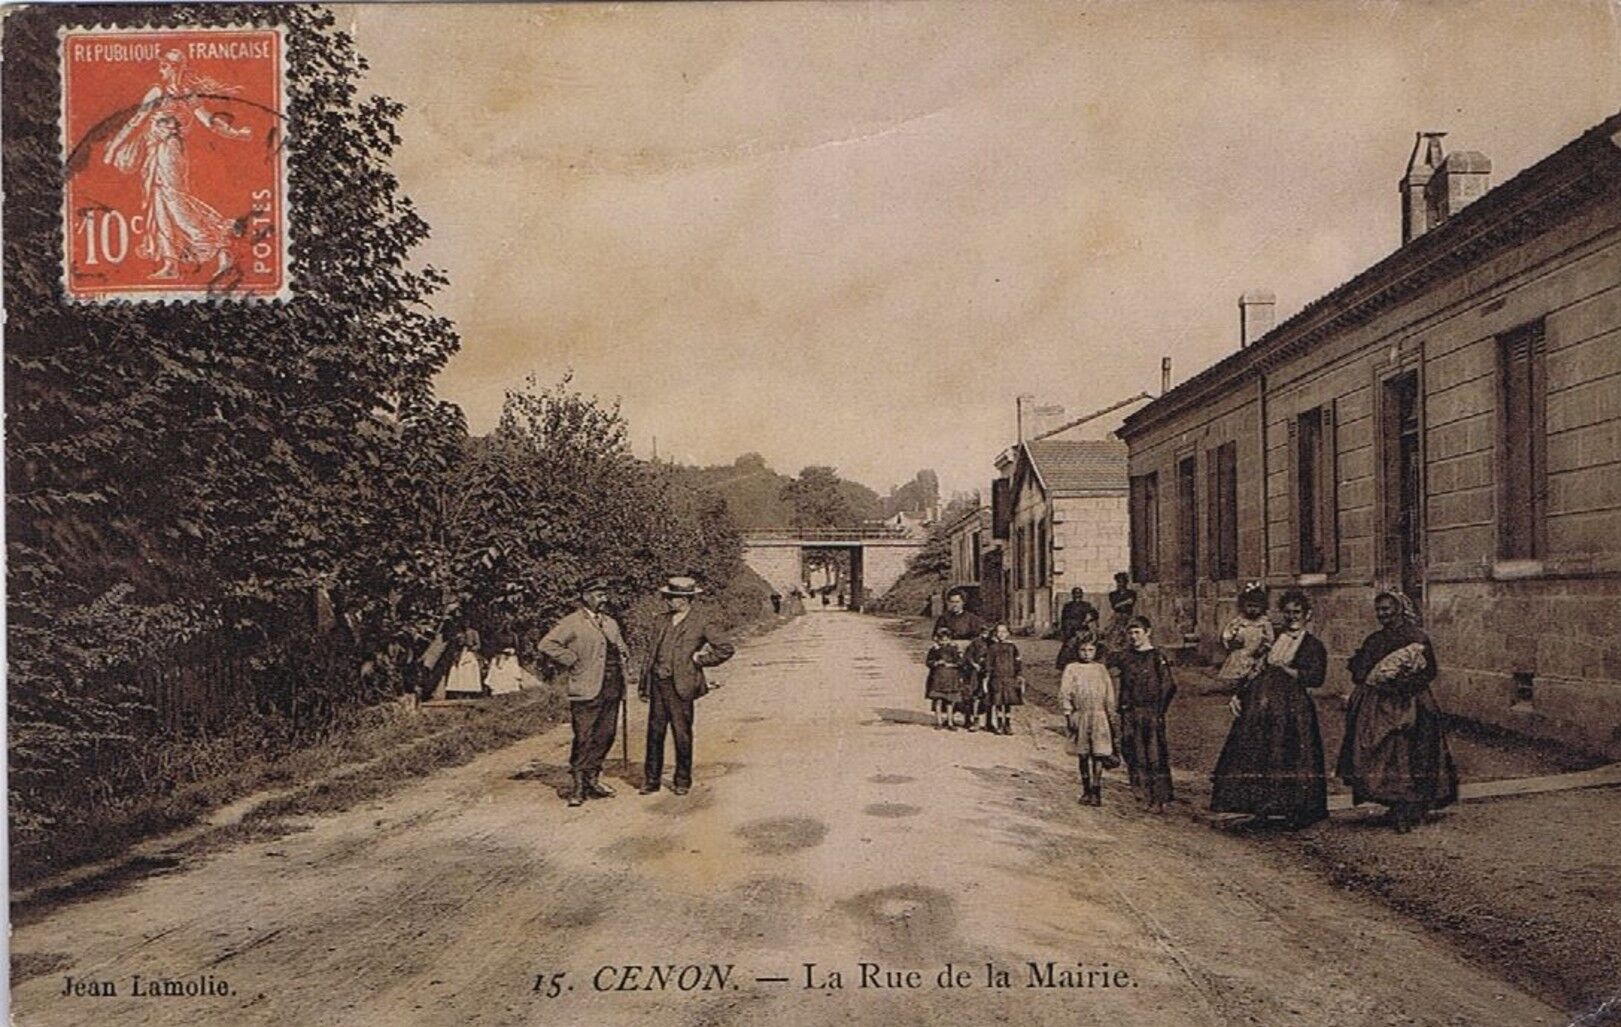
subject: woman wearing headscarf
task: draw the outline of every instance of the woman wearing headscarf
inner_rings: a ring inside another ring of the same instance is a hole
[[[1352,787],[1354,803],[1375,802],[1388,806],[1397,831],[1406,832],[1430,809],[1447,806],[1457,799],[1457,772],[1447,745],[1441,715],[1429,686],[1439,670],[1431,641],[1418,624],[1414,603],[1396,587],[1382,589],[1375,598],[1375,613],[1381,628],[1368,636],[1348,663],[1355,687],[1348,701],[1344,738],[1338,762],[1338,775]]]
[[[1274,639],[1260,650],[1252,672],[1242,681],[1230,704],[1236,717],[1213,773],[1212,811],[1285,818],[1291,826],[1305,826],[1327,817],[1324,752],[1313,698],[1308,690],[1323,684],[1328,659],[1324,644],[1309,631],[1311,603],[1302,590],[1290,589],[1278,601],[1283,626]]]

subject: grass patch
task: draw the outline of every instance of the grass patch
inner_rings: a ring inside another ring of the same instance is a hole
[[[142,796],[87,810],[72,824],[59,824],[44,838],[12,846],[12,888],[25,888],[58,873],[116,855],[138,841],[195,825],[216,808],[258,792],[318,778],[293,793],[303,798],[293,808],[251,811],[248,818],[263,821],[275,816],[342,808],[362,796],[383,794],[386,784],[419,777],[440,768],[467,762],[476,755],[546,729],[564,718],[567,703],[557,688],[547,688],[484,700],[480,711],[448,720],[443,714],[408,711],[392,704],[355,712],[315,744],[285,752],[268,752],[249,724],[229,736],[176,743],[176,749],[198,756],[192,779],[163,794]],[[216,848],[226,836],[211,831],[196,843]],[[348,775],[332,772],[358,764],[363,768]]]

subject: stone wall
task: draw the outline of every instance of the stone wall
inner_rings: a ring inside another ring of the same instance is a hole
[[[1049,609],[1060,611],[1071,590],[1078,586],[1085,590],[1087,597],[1106,619],[1108,614],[1106,595],[1113,587],[1113,574],[1129,567],[1129,533],[1126,496],[1117,494],[1089,497],[1061,497],[1055,503],[1052,602]]]

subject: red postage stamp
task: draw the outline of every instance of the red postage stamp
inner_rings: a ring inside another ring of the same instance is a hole
[[[68,300],[83,301],[283,300],[289,293],[283,34],[274,28],[68,29],[61,33],[62,117],[64,162],[63,283]]]

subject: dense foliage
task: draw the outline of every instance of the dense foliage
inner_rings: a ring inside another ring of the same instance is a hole
[[[433,397],[432,379],[459,346],[455,328],[428,305],[446,278],[409,260],[429,231],[389,172],[400,105],[356,94],[366,63],[326,11],[311,6],[102,7],[103,24],[278,24],[286,27],[289,167],[295,298],[285,303],[66,304],[59,289],[62,162],[58,134],[57,27],[85,17],[82,9],[27,8],[9,13],[4,41],[6,374],[10,760],[14,840],[35,838],[86,805],[165,785],[153,761],[177,721],[154,715],[150,670],[189,665],[210,696],[221,682],[251,699],[246,713],[318,732],[338,707],[393,695],[432,635],[457,621],[526,638],[563,608],[585,574],[607,574],[626,589],[644,589],[663,574],[691,572],[722,586],[739,570],[739,541],[724,504],[630,458],[621,414],[560,384],[510,392],[498,430],[471,440],[459,408]]]

